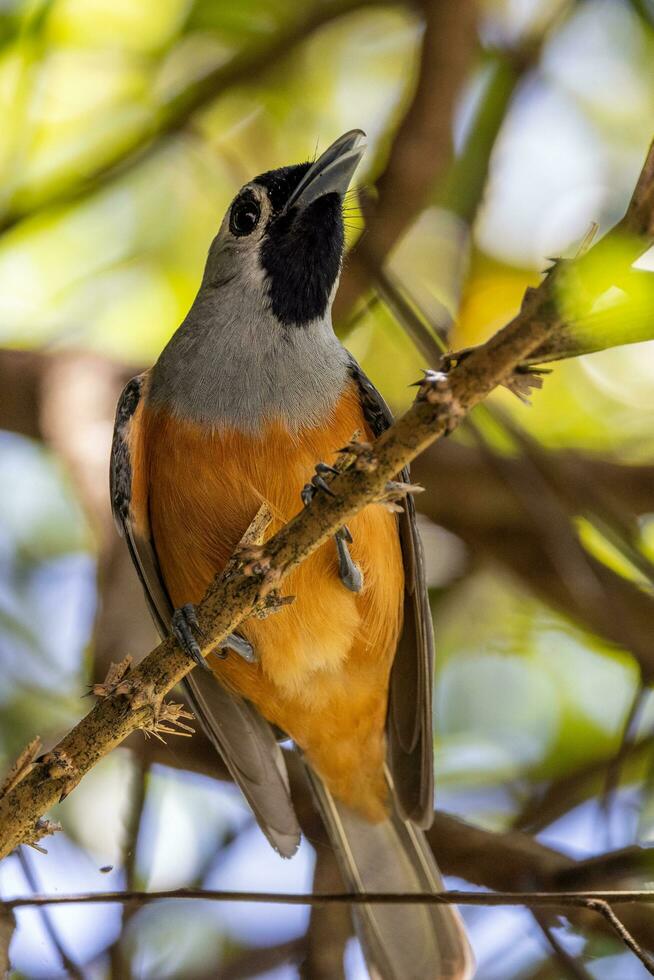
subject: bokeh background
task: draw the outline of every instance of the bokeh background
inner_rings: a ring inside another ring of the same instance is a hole
[[[114,406],[123,381],[154,360],[193,300],[210,240],[238,186],[265,169],[310,158],[347,128],[365,128],[371,144],[360,175],[361,196],[348,198],[348,236],[359,244],[348,259],[334,315],[340,335],[397,411],[408,405],[420,369],[436,362],[438,338],[454,349],[479,342],[508,320],[553,257],[573,258],[597,223],[603,232],[623,213],[654,130],[654,5],[651,0],[430,0],[412,3],[365,0],[0,0],[0,761],[4,769],[36,732],[49,744],[89,709],[88,684],[103,679],[110,661],[145,654],[155,640],[135,576],[108,517],[107,464]],[[438,644],[435,708],[438,813],[430,839],[451,886],[548,889],[639,886],[654,878],[654,706],[648,693],[654,667],[654,465],[654,346],[643,342],[557,363],[529,409],[507,391],[498,392],[461,431],[424,455],[413,474],[428,489],[419,499]],[[47,855],[23,848],[0,864],[1,895],[183,886],[294,890],[334,886],[334,867],[317,831],[290,863],[272,853],[200,735],[163,744],[139,735],[102,762],[54,813],[64,831],[46,841]],[[14,977],[154,978],[366,977],[361,955],[344,911],[169,901],[146,907],[93,906],[20,912],[10,951]],[[646,971],[591,914],[549,918],[523,909],[465,909],[481,980],[639,979]],[[591,283],[561,298],[605,345],[650,337],[654,294],[644,257],[626,289],[611,286],[610,260]],[[642,945],[654,952],[654,908],[623,913]]]

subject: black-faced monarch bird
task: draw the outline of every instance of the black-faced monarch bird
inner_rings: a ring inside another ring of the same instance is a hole
[[[194,607],[217,572],[223,568],[264,502],[274,517],[268,534],[289,520],[312,492],[324,490],[326,468],[357,430],[363,439],[375,438],[392,420],[383,399],[332,332],[331,307],[340,274],[344,247],[343,198],[364,149],[364,134],[356,129],[335,141],[316,161],[266,172],[245,185],[235,197],[210,248],[203,279],[192,308],[152,369],[129,382],[118,404],[111,468],[112,504],[162,636],[173,631],[188,654],[211,670],[194,669],[186,682],[193,709],[245,795],[270,843],[285,857],[295,853],[300,834],[277,736],[280,730],[294,740],[309,768],[317,801],[348,887],[357,891],[440,891],[440,876],[421,830],[430,824],[433,806],[433,767],[431,699],[433,644],[431,619],[412,500],[400,515],[372,504],[289,576],[284,587],[296,600],[265,620],[249,618],[218,654],[203,660],[194,634]],[[457,910],[446,906],[358,906],[354,914],[371,969],[387,980],[458,980],[471,976],[472,958]]]

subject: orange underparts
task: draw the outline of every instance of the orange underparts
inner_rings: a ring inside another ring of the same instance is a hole
[[[226,659],[210,658],[211,667],[220,681],[251,700],[266,718],[291,735],[335,795],[373,820],[384,816],[385,787],[382,772],[385,750],[384,731],[389,673],[401,626],[403,568],[395,516],[379,505],[370,505],[350,522],[352,556],[363,572],[365,586],[359,594],[350,593],[339,580],[335,542],[329,541],[285,579],[283,593],[295,595],[295,601],[264,620],[249,619],[241,631],[254,646],[259,662],[249,665],[231,652]],[[355,389],[347,389],[323,426],[290,433],[278,421],[268,424],[256,435],[225,429],[213,430],[175,418],[160,408],[139,408],[130,437],[133,463],[133,506],[137,519],[148,520],[164,578],[174,606],[200,601],[210,581],[225,565],[262,503],[266,501],[274,516],[268,537],[302,508],[300,490],[311,478],[317,461],[333,462],[337,450],[358,430],[370,438]]]

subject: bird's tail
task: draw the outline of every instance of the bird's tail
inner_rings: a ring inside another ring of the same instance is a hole
[[[357,932],[373,975],[384,980],[467,980],[474,974],[474,960],[458,909],[448,905],[352,905]],[[313,790],[346,886],[354,892],[393,892],[406,893],[443,891],[443,882],[423,832],[402,819],[394,808],[389,818],[380,823],[372,824],[335,799],[315,773],[310,773]]]

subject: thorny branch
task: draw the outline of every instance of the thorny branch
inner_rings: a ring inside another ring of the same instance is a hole
[[[90,526],[96,529],[100,562],[99,578],[102,596],[94,638],[94,680],[103,680],[109,664],[128,646],[135,651],[148,651],[157,640],[140,591],[126,586],[134,574],[127,550],[114,531],[106,488],[106,462],[111,436],[111,419],[117,396],[129,377],[140,372],[142,365],[127,366],[95,354],[76,352],[43,352],[2,349],[0,353],[0,428],[45,441],[66,464],[84,506]],[[501,471],[487,452],[449,439],[427,449],[413,464],[412,475],[428,491],[417,498],[417,508],[436,524],[448,528],[465,542],[471,564],[499,563],[550,606],[610,642],[628,646],[647,674],[647,663],[653,664],[650,639],[652,598],[590,555],[584,556],[601,586],[602,601],[591,605],[574,583],[565,581],[551,559],[546,540],[549,529],[517,504],[515,488],[533,479],[533,462],[523,454],[501,460]],[[586,512],[591,494],[611,500],[623,514],[645,514],[651,510],[653,466],[616,463],[585,453],[549,450],[546,459],[548,479],[565,498],[566,517]],[[191,746],[177,746],[180,759],[202,754],[202,741],[196,738]],[[622,622],[628,622],[631,640],[626,644]],[[424,353],[426,363],[434,363],[437,354]],[[617,603],[621,614],[612,612]]]
[[[280,585],[288,571],[311,553],[357,511],[383,494],[386,484],[424,446],[452,427],[463,408],[475,404],[492,384],[494,374],[497,381],[511,368],[509,346],[512,329],[489,342],[488,355],[473,355],[447,378],[440,375],[425,382],[413,408],[370,449],[370,460],[365,469],[353,464],[333,480],[333,497],[317,496],[310,506],[273,537],[260,553],[254,567],[214,581],[198,610],[201,632],[213,639],[204,649],[205,655],[238,625],[272,589]],[[163,697],[188,671],[191,664],[171,638],[163,642],[78,724],[48,757],[58,763],[42,761],[0,800],[0,853],[4,856],[34,831],[35,821],[47,809],[56,803],[97,761],[136,728],[151,728],[159,715]],[[514,342],[518,360],[539,340],[544,328],[534,338],[531,330]],[[489,366],[483,385],[475,374],[480,356],[488,356]]]

